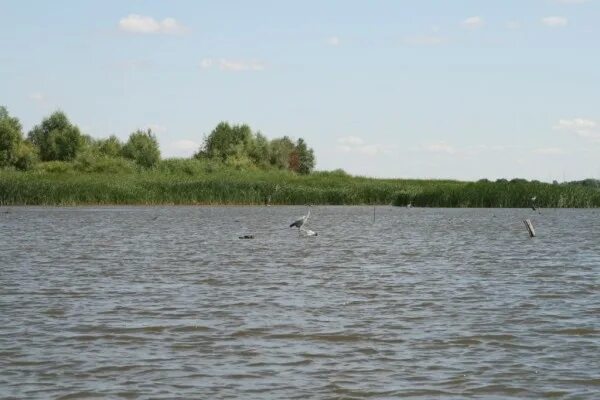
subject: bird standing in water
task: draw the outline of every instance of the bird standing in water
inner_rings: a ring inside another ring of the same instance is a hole
[[[301,228],[308,220],[310,216],[310,207],[307,214],[308,215],[303,216],[295,221],[291,224],[290,223],[290,228],[293,227]]]
[[[311,230],[306,228],[307,222],[310,216],[310,209],[311,205],[308,205],[309,209],[307,215],[303,216],[300,218],[296,220],[291,224],[290,223],[290,227],[295,227],[299,228],[299,231],[298,231],[301,236],[317,236],[319,235],[315,232]]]

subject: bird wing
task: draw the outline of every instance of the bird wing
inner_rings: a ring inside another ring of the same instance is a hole
[[[298,219],[291,224],[290,223],[290,227],[294,227],[294,226],[298,227],[302,226],[302,225],[304,222],[303,218],[299,218],[301,219]]]

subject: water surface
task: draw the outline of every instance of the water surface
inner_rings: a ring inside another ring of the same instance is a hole
[[[505,210],[377,208],[374,222],[372,207],[313,207],[309,226],[320,235],[311,239],[302,237],[287,225],[307,210],[302,207],[182,207],[26,208],[0,208],[0,398],[201,398],[205,399],[408,398],[544,398],[595,399],[600,391],[600,212],[596,210]],[[531,217],[539,237],[530,239],[521,219]],[[252,234],[253,240],[238,240],[238,236]]]

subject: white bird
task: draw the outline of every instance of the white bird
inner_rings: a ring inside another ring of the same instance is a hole
[[[303,216],[295,221],[291,224],[290,223],[290,227],[294,227],[301,228],[308,220],[310,216],[310,210],[309,208],[307,215]]]

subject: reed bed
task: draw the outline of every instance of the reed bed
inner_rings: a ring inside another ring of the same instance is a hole
[[[130,165],[106,165],[100,170],[71,163],[45,163],[35,170],[26,172],[7,170],[0,171],[0,205],[151,205],[164,204],[255,205],[269,203],[275,205],[300,205],[309,203],[327,205],[408,205],[427,207],[529,207],[531,196],[537,196],[537,204],[542,207],[600,207],[600,189],[569,185],[556,185],[534,182],[468,182],[437,180],[376,179],[350,176],[341,172],[316,172],[309,175],[298,175],[287,171],[273,170],[236,170],[205,161],[189,160],[164,160],[153,170],[143,170]]]

